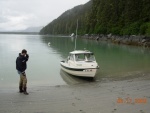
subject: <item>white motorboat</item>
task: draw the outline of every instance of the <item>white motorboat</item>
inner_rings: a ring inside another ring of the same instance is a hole
[[[60,62],[62,70],[72,75],[84,77],[94,77],[96,74],[98,68],[99,70],[99,67],[96,61],[93,53],[87,50],[76,50],[76,43],[77,35],[78,23],[78,19],[77,22],[76,35],[75,42],[75,46],[74,51],[70,52],[69,56],[68,56],[67,60],[63,61]]]
[[[87,50],[75,50],[71,52],[70,53],[67,59],[68,60],[62,61],[60,62],[62,70],[72,75],[84,77],[94,77],[96,74],[98,68],[99,70],[99,67],[96,61],[93,53]]]

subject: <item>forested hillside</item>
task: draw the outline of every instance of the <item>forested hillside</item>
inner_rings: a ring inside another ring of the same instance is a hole
[[[72,9],[67,11],[58,18],[43,28],[40,33],[43,34],[70,34],[75,31],[76,25],[76,21],[78,18],[79,22],[79,34],[110,34],[110,33],[118,35],[149,35],[150,37],[150,0],[91,0],[91,1],[84,5],[78,6]]]

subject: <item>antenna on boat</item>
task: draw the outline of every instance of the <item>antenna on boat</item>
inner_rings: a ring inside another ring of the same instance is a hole
[[[74,50],[76,50],[76,42],[77,36],[78,24],[78,18],[77,21],[76,32],[75,42],[75,46]]]

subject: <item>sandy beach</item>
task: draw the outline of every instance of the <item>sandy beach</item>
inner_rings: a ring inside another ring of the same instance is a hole
[[[111,81],[104,81],[92,82],[83,84],[79,84],[70,86],[69,85],[57,86],[50,86],[30,87],[28,89],[29,95],[26,95],[18,93],[18,89],[0,89],[0,113],[149,113],[150,109],[150,75],[145,75],[145,76],[127,80]]]

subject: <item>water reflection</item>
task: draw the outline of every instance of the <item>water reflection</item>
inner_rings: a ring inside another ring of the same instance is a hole
[[[69,52],[73,50],[74,48],[74,41],[73,43],[71,38],[63,37],[53,37],[55,36],[51,37],[45,36],[47,37],[43,36],[41,36],[41,39],[46,45],[50,42],[51,43],[49,48],[52,48],[55,53],[60,54],[63,59],[64,59],[68,56]]]
[[[89,78],[77,77],[69,74],[65,72],[61,69],[60,70],[60,74],[63,80],[69,85],[81,84],[85,83],[94,82],[94,78]]]

